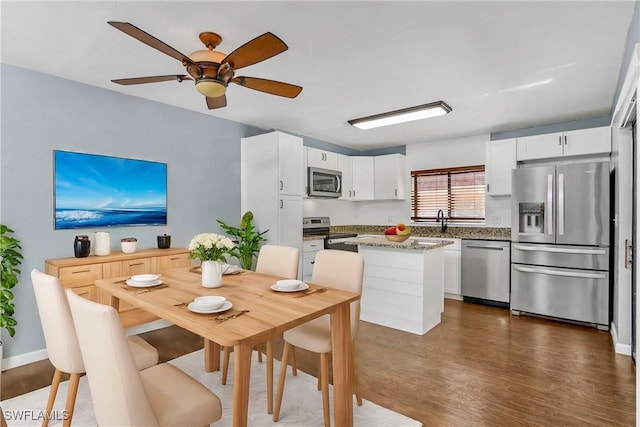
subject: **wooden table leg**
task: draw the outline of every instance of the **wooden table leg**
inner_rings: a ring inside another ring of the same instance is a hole
[[[234,346],[234,360],[233,409],[233,427],[246,427],[248,420],[249,389],[250,385],[252,346],[248,344],[242,344]]]
[[[216,343],[205,338],[204,341],[205,361],[204,362],[205,366],[204,367],[206,372],[220,371],[220,345]]]
[[[119,306],[120,300],[119,298],[112,295],[110,298],[110,305],[117,311],[119,311]]]
[[[351,340],[350,313],[350,303],[342,305],[331,314],[332,346],[333,373],[334,393],[334,426],[348,427],[353,425],[352,382],[352,364],[351,353],[352,349]]]
[[[266,342],[266,353],[267,375],[267,410],[268,414],[273,414],[273,370],[274,366],[273,359],[273,342],[271,339]]]

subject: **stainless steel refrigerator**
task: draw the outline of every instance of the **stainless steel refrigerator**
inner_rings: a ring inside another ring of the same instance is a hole
[[[609,197],[610,187],[609,162],[596,162],[543,166],[531,166],[515,169],[512,175],[511,309],[516,314],[523,312],[544,315],[566,320],[588,323],[604,330],[609,329],[609,211]]]

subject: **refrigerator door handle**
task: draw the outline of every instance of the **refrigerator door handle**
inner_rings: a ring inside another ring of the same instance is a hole
[[[536,246],[529,246],[518,244],[514,244],[513,247],[515,249],[524,251],[557,253],[574,254],[597,255],[602,255],[606,254],[606,249],[595,249],[573,248],[542,247]]]
[[[549,235],[553,235],[553,174],[547,174],[547,209],[545,209],[545,214],[547,222],[547,229]]]
[[[542,274],[554,276],[572,277],[579,278],[605,279],[607,276],[603,273],[581,273],[569,271],[551,270],[543,268],[533,268],[516,265],[513,265],[513,268],[518,271],[526,273]]]
[[[558,215],[558,235],[564,235],[564,174],[559,172],[558,177],[558,209],[557,207]]]

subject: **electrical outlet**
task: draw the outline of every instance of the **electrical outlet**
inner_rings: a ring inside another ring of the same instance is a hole
[[[501,216],[497,215],[495,215],[491,217],[491,223],[494,224],[499,224],[501,221]]]

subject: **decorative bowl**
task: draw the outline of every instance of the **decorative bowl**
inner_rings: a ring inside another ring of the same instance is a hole
[[[205,310],[215,310],[221,307],[226,302],[226,298],[222,296],[201,296],[195,298],[193,303],[198,309]]]
[[[406,240],[410,237],[410,234],[405,234],[407,235],[385,235],[385,238],[390,241],[397,242],[402,242]]]
[[[281,290],[291,290],[299,288],[302,284],[302,281],[294,279],[285,279],[281,280],[278,280],[276,283],[277,288]]]

